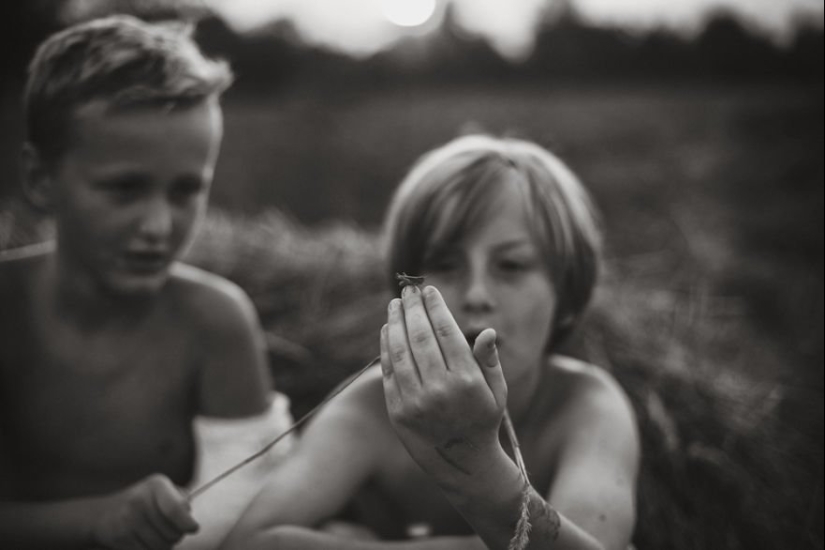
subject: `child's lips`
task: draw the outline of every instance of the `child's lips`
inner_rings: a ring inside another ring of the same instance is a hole
[[[124,255],[124,261],[127,268],[131,271],[138,273],[151,274],[159,272],[166,268],[169,263],[169,255],[163,252],[155,251],[127,251]]]

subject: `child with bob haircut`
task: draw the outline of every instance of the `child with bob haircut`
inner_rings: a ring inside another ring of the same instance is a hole
[[[227,539],[223,548],[338,548],[471,549],[484,548],[623,549],[629,546],[635,522],[635,489],[639,458],[639,435],[629,399],[608,373],[590,364],[557,354],[557,347],[582,315],[596,284],[600,253],[600,233],[593,205],[578,179],[557,157],[532,142],[476,135],[459,138],[423,156],[397,189],[386,218],[388,273],[392,286],[398,273],[427,276],[423,288],[407,284],[389,304],[387,322],[380,334],[381,369],[372,369],[323,409],[305,431],[294,453],[278,468]],[[359,528],[330,520],[348,506]],[[521,446],[517,454],[506,434],[505,410]],[[516,462],[521,455],[530,484]]]
[[[115,16],[79,24],[53,35],[41,45],[32,61],[24,97],[28,137],[23,149],[24,191],[31,204],[55,218],[56,241],[45,246],[4,252],[0,262],[0,548],[57,548],[168,549],[201,526],[200,543],[214,548],[254,493],[249,489],[264,469],[245,481],[242,476],[191,504],[179,487],[200,484],[291,425],[284,397],[272,396],[260,323],[248,297],[231,282],[179,262],[205,210],[223,132],[219,97],[233,79],[227,64],[205,58],[181,24],[149,24],[128,16]]]

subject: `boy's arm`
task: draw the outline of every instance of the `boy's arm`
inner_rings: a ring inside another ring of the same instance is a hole
[[[593,548],[615,550],[624,550],[630,543],[635,522],[635,486],[639,457],[639,439],[632,410],[622,395],[609,388],[595,388],[579,404],[578,410],[570,412],[576,419],[559,461],[550,491],[544,497],[530,487],[528,505],[531,528],[525,549],[542,548],[566,549]],[[486,541],[499,541],[488,544],[490,548],[507,548],[505,539],[513,536],[524,493],[516,489],[522,479],[512,462],[507,457],[484,478],[488,481],[474,484],[465,479],[453,477],[449,499]]]
[[[429,286],[422,291],[408,285],[403,292],[403,301],[392,300],[387,324],[381,334],[381,355],[386,401],[393,427],[412,457],[426,471],[489,548],[507,548],[516,530],[525,498],[532,528],[523,547],[565,550],[617,549],[626,546],[633,528],[633,489],[638,453],[632,414],[614,399],[605,399],[606,411],[589,403],[583,408],[590,412],[576,422],[580,437],[568,444],[548,502],[529,486],[526,491],[520,471],[501,448],[498,433],[507,402],[507,387],[497,354],[494,331],[486,330],[477,337],[472,352],[438,291]]]
[[[479,537],[439,537],[419,540],[399,541],[373,540],[362,540],[348,539],[303,527],[293,526],[282,526],[269,530],[267,538],[241,547],[245,550],[268,550],[274,548],[281,550],[327,550],[332,547],[341,550],[489,550]]]
[[[625,549],[630,544],[636,520],[635,490],[641,451],[639,434],[634,412],[627,398],[617,384],[611,380],[593,382],[586,395],[579,401],[577,410],[571,411],[576,420],[563,447],[564,451],[559,458],[556,476],[546,501],[603,544],[605,549]]]
[[[128,550],[135,548],[169,549],[187,533],[195,532],[199,527],[191,516],[185,498],[165,476],[154,475],[120,492],[109,495],[44,503],[0,502],[0,546],[22,550],[49,548],[82,549],[93,547]]]
[[[193,478],[187,489],[193,491],[258,451],[292,425],[288,398],[272,391],[265,342],[256,311],[246,294],[230,281],[188,266],[177,269],[179,274],[196,284],[189,285],[192,325],[196,331],[195,353],[197,409],[193,427],[197,453]],[[203,528],[197,535],[185,539],[179,548],[183,550],[213,549],[220,543],[259,489],[264,478],[283,454],[290,448],[291,438],[287,438],[268,454],[243,468],[192,500],[193,514]]]
[[[192,320],[201,328],[197,335],[196,352],[198,414],[207,417],[232,418],[253,416],[262,413],[268,406],[269,393],[273,387],[268,367],[266,346],[262,330],[255,309],[247,295],[236,285],[219,277],[190,268],[189,276],[201,280],[205,285],[198,294],[194,312],[198,318]]]
[[[322,409],[302,434],[293,452],[270,475],[266,483],[221,547],[226,550],[241,548],[269,548],[280,537],[278,529],[281,525],[315,526],[339,512],[356,493],[361,485],[378,470],[380,459],[397,441],[388,424],[384,407],[379,373],[373,371],[366,374]]]

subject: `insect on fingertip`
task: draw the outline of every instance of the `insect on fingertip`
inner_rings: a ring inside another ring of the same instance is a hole
[[[398,282],[399,286],[403,289],[409,286],[413,286],[420,289],[420,286],[424,284],[425,280],[425,276],[416,276],[408,275],[402,272],[403,273],[396,273],[395,277]]]

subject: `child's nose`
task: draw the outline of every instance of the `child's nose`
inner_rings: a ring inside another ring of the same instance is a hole
[[[483,274],[472,274],[467,278],[463,301],[463,306],[464,310],[471,313],[484,312],[492,310],[495,306],[495,300],[490,290],[489,282]]]
[[[163,238],[167,236],[171,233],[172,225],[172,210],[169,204],[163,199],[155,199],[148,203],[143,213],[140,223],[140,232],[143,237],[155,240]]]

